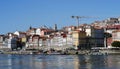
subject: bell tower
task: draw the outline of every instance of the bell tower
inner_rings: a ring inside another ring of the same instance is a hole
[[[57,24],[54,25],[54,30],[57,31]]]

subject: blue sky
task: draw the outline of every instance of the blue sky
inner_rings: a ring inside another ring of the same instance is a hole
[[[59,28],[63,27],[64,26],[77,25],[76,20],[71,18],[72,15],[79,16],[84,16],[99,17],[97,18],[85,18],[80,20],[80,23],[88,23],[88,24],[95,21],[96,20],[103,20],[109,17],[119,17],[120,15],[120,0],[0,0],[0,34],[6,34],[8,32],[15,32],[17,30],[22,31],[26,31],[30,26],[35,27],[37,28],[45,25],[49,27],[53,27],[55,23],[56,24],[57,24]]]

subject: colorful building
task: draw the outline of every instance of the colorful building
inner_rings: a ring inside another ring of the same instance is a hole
[[[76,31],[72,31],[73,44],[77,50],[78,46],[85,46],[86,40],[85,41],[86,36],[86,32],[85,31],[81,31],[77,30]]]

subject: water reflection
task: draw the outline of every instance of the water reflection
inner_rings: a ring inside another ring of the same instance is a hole
[[[113,55],[115,56],[111,55],[108,57],[107,58],[106,62],[107,60],[107,67],[113,69],[120,69],[120,55]]]
[[[0,60],[0,69],[119,69],[120,67],[120,55],[112,55],[106,56],[108,55],[95,56],[75,55],[7,55],[1,54],[0,57],[1,55]]]
[[[41,69],[51,69],[49,68],[56,69],[76,69],[74,68],[78,66],[75,66],[76,63],[75,62],[79,60],[77,59],[76,58],[76,57],[72,55],[71,56],[69,55],[70,56],[62,55],[56,55],[58,56],[54,55],[49,55],[45,56],[40,56],[38,57],[42,57],[36,60],[36,64],[34,65],[38,65]]]
[[[105,56],[77,56],[79,60],[78,59],[79,63],[78,61],[78,67],[75,69],[97,69],[95,68],[100,66],[101,67],[105,67],[104,64],[104,60],[105,62],[104,57]],[[99,64],[103,64],[103,66],[101,65]],[[100,59],[101,57],[101,61]]]
[[[32,58],[28,56],[22,55],[0,55],[1,56],[0,61],[0,69],[25,69],[30,68],[28,69],[33,69],[33,68],[32,64],[33,66]]]

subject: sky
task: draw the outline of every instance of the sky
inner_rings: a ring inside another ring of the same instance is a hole
[[[89,24],[95,21],[100,20],[98,21],[104,20],[110,17],[119,17],[120,15],[120,0],[0,0],[0,34],[5,34],[9,32],[21,31],[25,31],[29,29],[30,26],[37,28],[38,28],[45,25],[45,26],[50,27],[54,27],[54,24],[57,24],[58,28],[61,28],[65,26],[69,26],[73,25],[76,26],[77,24],[77,23],[76,19],[71,18],[71,16],[87,16],[92,18],[84,18],[80,19],[80,24],[86,23]]]

